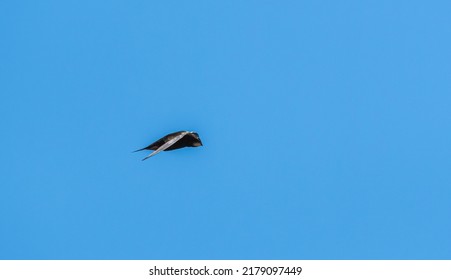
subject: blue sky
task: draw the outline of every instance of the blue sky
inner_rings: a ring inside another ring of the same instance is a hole
[[[44,1],[1,1],[0,6],[0,125],[1,129],[0,190],[0,259],[451,259],[451,17],[451,2],[445,1]],[[173,131],[195,129],[200,135],[205,147],[164,152],[142,163],[146,152],[130,153]]]

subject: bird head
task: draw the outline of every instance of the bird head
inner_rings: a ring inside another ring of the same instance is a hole
[[[197,133],[193,131],[191,131],[190,134],[192,134],[196,139],[197,140],[199,141],[194,143],[193,143],[195,147],[202,146],[203,146],[203,144],[198,134],[199,133]]]

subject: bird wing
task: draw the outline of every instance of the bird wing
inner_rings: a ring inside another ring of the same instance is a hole
[[[145,160],[157,154],[162,151],[163,151],[177,142],[181,139],[187,134],[190,132],[184,131],[179,135],[170,140],[161,146],[143,159],[141,160]]]

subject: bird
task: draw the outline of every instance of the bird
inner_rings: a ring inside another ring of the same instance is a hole
[[[143,161],[157,154],[162,151],[168,151],[182,148],[187,147],[198,147],[203,145],[199,137],[198,133],[191,131],[180,131],[171,133],[163,137],[151,144],[146,147],[139,149],[133,152],[145,150],[155,150],[150,154],[141,160]]]

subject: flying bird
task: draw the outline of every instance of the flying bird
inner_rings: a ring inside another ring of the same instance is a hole
[[[179,131],[167,135],[163,137],[151,144],[144,148],[134,151],[135,152],[145,150],[154,150],[153,152],[141,160],[145,160],[157,154],[162,151],[168,151],[182,148],[187,147],[196,147],[203,146],[198,134],[194,131],[188,132],[190,131]]]

